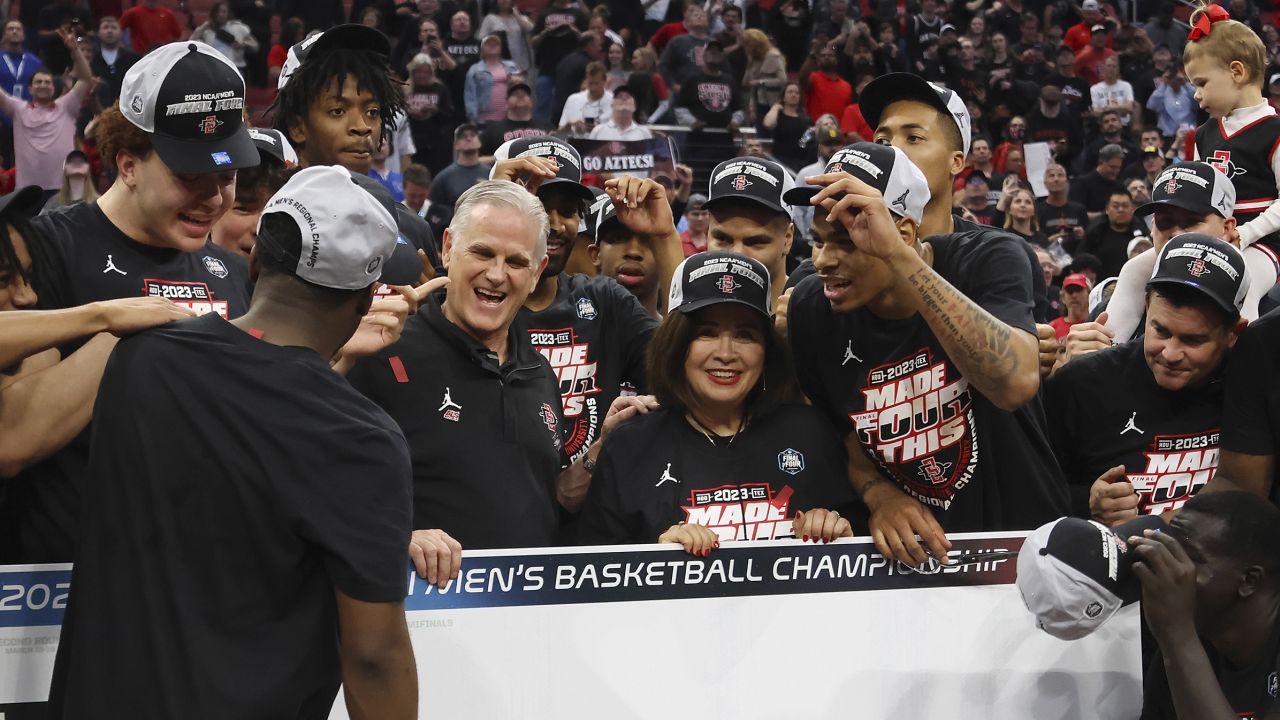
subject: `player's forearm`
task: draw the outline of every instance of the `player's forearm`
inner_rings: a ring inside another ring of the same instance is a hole
[[[79,81],[88,83],[92,81],[92,72],[87,59],[82,51],[78,48],[71,49],[70,53],[73,64],[72,73],[75,78]]]
[[[964,295],[927,265],[917,253],[909,250],[891,261],[891,265],[912,291],[911,298],[948,355],[976,390],[1001,409],[1012,411],[1034,397],[1039,387],[1038,360],[1038,344],[1035,337],[1005,324]]]
[[[89,304],[67,309],[43,311],[11,311],[0,314],[0,367],[8,367],[27,357],[72,340],[107,330],[107,322],[101,307],[95,304]]]
[[[1194,630],[1189,627],[1175,637],[1159,638],[1174,706],[1179,718],[1193,718],[1205,720],[1234,720],[1238,718],[1223,693],[1212,666]]]
[[[659,275],[660,284],[659,289],[660,297],[664,297],[670,290],[669,285],[677,267],[684,260],[683,245],[678,233],[673,225],[665,235],[650,238]]]
[[[99,335],[60,363],[20,379],[0,390],[0,477],[12,477],[25,468],[49,456],[69,443],[90,422],[97,392],[107,360],[117,341],[115,337],[104,333]]]
[[[347,711],[351,720],[408,720],[418,717],[418,699],[417,672],[412,648],[406,626],[400,636],[372,653],[352,652],[344,648],[342,655],[342,677]]]

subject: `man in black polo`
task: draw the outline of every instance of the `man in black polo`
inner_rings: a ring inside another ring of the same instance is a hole
[[[329,358],[347,342],[371,305],[374,282],[409,283],[421,272],[416,256],[399,248],[391,198],[378,183],[338,167],[317,167],[299,172],[268,202],[250,264],[258,278],[249,312],[229,323],[214,312],[122,340],[110,358],[98,394],[80,543],[51,686],[49,717],[254,717],[327,718],[341,682],[350,706],[370,717],[405,719],[417,717],[416,670],[404,614],[404,552],[410,536],[410,451],[391,418],[357,393],[329,366]]]
[[[502,548],[553,545],[563,503],[556,481],[564,459],[557,377],[514,321],[546,266],[547,216],[536,198],[512,182],[481,181],[462,195],[443,243],[449,282],[446,293],[426,297],[421,310],[407,321],[399,342],[357,363],[347,376],[353,386],[389,413],[404,432],[413,458],[413,547],[428,561],[449,556],[445,533],[469,548]]]
[[[1245,324],[1239,313],[1249,284],[1241,252],[1221,239],[1198,233],[1183,233],[1165,244],[1155,272],[1146,285],[1145,330],[1144,337],[1087,355],[1063,366],[1045,382],[1045,402],[1053,448],[1071,488],[1073,514],[1113,525],[1127,521],[1139,514],[1162,514],[1180,507],[1212,478],[1218,463],[1223,410],[1222,369]]]

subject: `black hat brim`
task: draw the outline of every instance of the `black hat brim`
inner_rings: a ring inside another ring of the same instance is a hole
[[[315,54],[337,49],[368,50],[389,58],[391,51],[390,42],[386,35],[375,29],[359,24],[350,23],[336,26],[324,31],[322,35],[308,51],[307,57],[311,58]]]
[[[582,184],[566,178],[552,178],[542,182],[538,187],[539,195],[544,188],[554,187],[569,186],[569,188],[575,191],[583,200],[589,204],[595,201],[597,197],[588,187]]]
[[[891,103],[902,101],[917,101],[933,107],[950,118],[950,111],[939,95],[923,77],[909,73],[889,73],[876,78],[864,88],[859,100],[859,106],[866,121],[873,130],[879,126],[883,113]]]
[[[714,305],[724,303],[730,303],[742,305],[750,308],[758,313],[767,321],[771,319],[769,314],[764,309],[753,303],[737,298],[727,296],[722,298],[719,297],[707,298],[682,304],[674,310],[687,314]]]
[[[176,175],[202,175],[257,166],[262,161],[258,149],[245,127],[241,126],[233,135],[225,139],[203,140],[181,139],[158,133],[151,134],[149,138],[153,147],[170,171]],[[228,162],[221,162],[219,155],[224,153]]]
[[[11,217],[16,215],[26,218],[34,216],[43,206],[43,189],[36,185],[28,185],[6,195],[0,197],[0,219]]]
[[[709,199],[704,203],[703,208],[708,210],[712,210],[729,202],[746,202],[753,203],[780,214],[790,215],[790,211],[779,204],[775,203],[746,194],[734,194],[730,195],[725,195]]]
[[[1219,209],[1211,206],[1192,202],[1174,197],[1148,201],[1135,210],[1135,216],[1141,217],[1152,214],[1160,207],[1174,207],[1198,214],[1215,214],[1223,217]]]

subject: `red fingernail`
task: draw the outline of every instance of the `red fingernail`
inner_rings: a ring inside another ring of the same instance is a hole
[[[802,538],[803,543],[804,542],[808,542],[809,541],[809,537],[808,535],[804,535]]]
[[[719,548],[720,546],[720,544],[718,540],[713,543],[713,547],[715,548]]]

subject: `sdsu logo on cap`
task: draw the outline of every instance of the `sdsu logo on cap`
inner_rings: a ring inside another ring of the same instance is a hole
[[[245,85],[239,71],[225,56],[204,43],[190,41],[167,44],[149,53],[128,70],[122,82],[121,96],[130,98],[129,104],[120,106],[121,115],[144,131],[157,153],[173,173],[183,175],[197,175],[256,166],[259,162],[258,152],[244,125]]]

